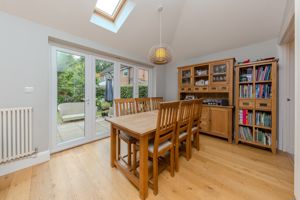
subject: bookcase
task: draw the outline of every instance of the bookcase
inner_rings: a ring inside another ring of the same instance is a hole
[[[236,66],[236,107],[235,130],[235,137],[236,143],[244,143],[263,148],[270,149],[275,155],[277,144],[277,131],[276,127],[277,121],[277,112],[276,108],[277,92],[277,59],[269,60],[249,63],[245,64],[240,64]]]
[[[235,60],[234,58],[220,60],[178,67],[178,98],[179,100],[199,98],[203,99],[203,106],[201,118],[201,133],[203,133],[220,137],[225,138],[231,143],[232,141],[232,116],[234,106],[233,105],[233,68]]]

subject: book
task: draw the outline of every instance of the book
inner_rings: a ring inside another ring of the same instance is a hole
[[[240,85],[240,89],[239,87],[240,93],[240,98],[251,98],[253,97],[252,93],[253,95],[253,86],[249,84],[250,85]]]
[[[264,66],[260,66],[256,68],[256,81],[266,81],[270,80],[271,74],[271,65],[268,65]]]
[[[245,125],[252,125],[253,123],[253,112],[248,110],[247,110],[243,109],[245,110],[240,110],[239,113],[239,123]]]
[[[271,84],[256,84],[255,90],[256,98],[271,98],[272,96],[272,88]]]
[[[271,113],[265,112],[259,112],[257,111],[255,115],[255,116],[256,125],[261,126],[267,127],[271,127],[272,126]]]
[[[248,127],[244,127],[240,126],[239,128],[239,132],[240,138],[241,138],[246,141],[253,141],[253,137],[252,130]]]
[[[260,129],[256,129],[255,132],[255,141],[264,145],[270,145],[272,144],[272,140],[271,133],[269,132],[264,131]]]

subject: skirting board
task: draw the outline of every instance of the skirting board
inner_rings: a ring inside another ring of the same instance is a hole
[[[3,176],[14,172],[22,169],[36,165],[50,160],[50,152],[49,150],[47,151],[40,152],[35,155],[31,156],[27,158],[22,159],[6,163],[7,164],[1,164],[0,167],[0,176]]]

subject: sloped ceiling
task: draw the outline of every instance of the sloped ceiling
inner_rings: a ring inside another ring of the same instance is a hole
[[[159,42],[159,17],[157,9],[160,4],[164,5],[163,20],[163,42],[169,44],[172,48],[174,52],[174,60],[182,60],[191,58],[228,49],[235,48],[250,44],[267,40],[273,38],[278,37],[280,31],[286,3],[286,0],[133,0],[137,5],[117,34],[113,33],[95,25],[89,22],[92,13],[97,0],[84,1],[80,0],[0,0],[0,10],[11,14],[25,18],[38,23],[73,34],[134,55],[141,60],[148,62],[147,58],[148,52],[151,47]]]

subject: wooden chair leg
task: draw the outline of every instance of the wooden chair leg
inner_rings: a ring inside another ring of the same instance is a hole
[[[174,150],[175,152],[174,148],[171,148],[170,152],[171,150],[170,157],[170,171],[171,177],[174,177],[174,163],[175,165],[174,161],[175,155]]]
[[[198,152],[200,149],[200,143],[199,136],[200,138],[199,133],[198,131],[196,134],[196,148]]]
[[[133,164],[132,168],[133,170],[133,174],[136,174],[136,161],[137,163],[136,158],[136,152],[137,154],[136,149],[136,144],[133,144]]]
[[[131,144],[133,143],[129,142],[128,143],[128,147],[127,145],[128,149],[128,152],[127,150],[128,155],[127,160],[128,158],[127,162],[128,160],[128,167],[130,168],[132,166],[131,155]]]
[[[153,158],[153,191],[154,195],[157,195],[158,193],[158,158]]]
[[[120,151],[121,145],[120,143],[121,141],[118,133],[117,138],[118,138],[117,141],[118,145],[117,152],[118,156],[117,154],[117,159],[120,160],[120,155],[121,149]]]
[[[175,146],[175,169],[177,173],[179,170],[179,144],[178,142]]]
[[[190,153],[191,155],[190,151],[191,145],[190,140],[188,137],[186,140],[186,160],[189,161],[190,159]]]

